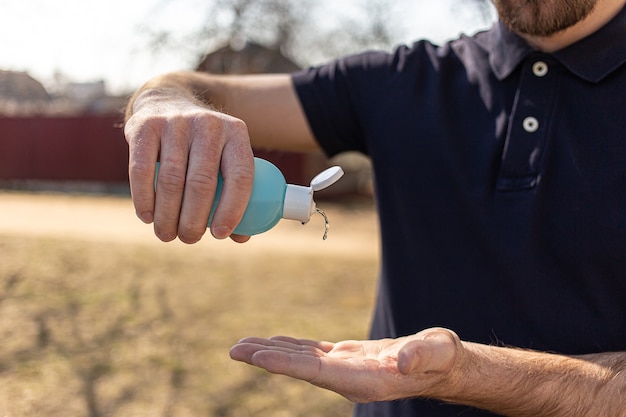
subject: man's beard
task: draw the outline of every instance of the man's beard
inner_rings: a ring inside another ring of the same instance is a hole
[[[596,5],[597,0],[492,0],[501,21],[516,33],[544,37],[549,36],[569,28],[589,15]]]

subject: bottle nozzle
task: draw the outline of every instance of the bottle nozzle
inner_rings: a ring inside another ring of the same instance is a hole
[[[338,181],[344,173],[340,166],[333,166],[316,175],[311,182],[309,187],[288,184],[286,190],[282,217],[286,219],[298,220],[304,224],[308,222],[312,214],[316,212],[320,213],[325,219],[325,229],[324,240],[326,239],[328,231],[328,219],[324,212],[316,207],[313,197],[314,191],[323,190]]]
[[[282,218],[296,220],[306,224],[309,221],[311,214],[315,212],[315,203],[313,200],[313,189],[310,187],[287,184],[286,188]]]

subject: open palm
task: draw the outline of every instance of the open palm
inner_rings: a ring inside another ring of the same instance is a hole
[[[461,344],[455,333],[445,329],[429,329],[414,335],[401,338],[364,341],[344,341],[336,343],[298,339],[290,337],[256,338],[247,338],[242,340],[232,348],[230,354],[232,358],[265,369],[271,373],[280,374],[307,381],[314,385],[334,391],[354,402],[369,402],[428,395],[430,388],[447,378],[456,361]]]

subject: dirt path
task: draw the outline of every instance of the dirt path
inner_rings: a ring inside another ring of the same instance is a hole
[[[321,202],[319,206],[326,211],[330,221],[330,231],[328,240],[322,241],[324,228],[322,216],[314,216],[306,226],[292,221],[282,221],[272,230],[252,238],[250,242],[240,245],[230,241],[216,241],[208,235],[198,244],[186,245],[180,242],[162,243],[152,234],[152,226],[144,224],[135,217],[131,200],[126,197],[94,196],[55,194],[39,194],[0,192],[0,234],[27,236],[58,237],[71,239],[152,245],[169,245],[172,249],[221,251],[226,255],[240,256],[271,251],[281,251],[288,253],[307,251],[319,252],[321,256],[343,256],[366,257],[378,256],[378,237],[375,210],[371,207],[365,207],[348,209],[340,205]]]

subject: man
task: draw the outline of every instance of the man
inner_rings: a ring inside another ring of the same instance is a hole
[[[244,340],[231,349],[231,357],[333,390],[356,402],[357,416],[463,416],[486,415],[474,407],[509,416],[626,416],[626,93],[626,0],[493,0],[501,20],[491,30],[438,47],[422,41],[389,53],[364,53],[291,75],[229,77],[180,72],[153,79],[137,92],[129,104],[125,131],[130,147],[130,182],[136,210],[142,221],[153,222],[158,238],[193,243],[203,237],[219,168],[225,178],[223,193],[210,230],[216,239],[230,236],[245,208],[253,177],[250,143],[282,149],[309,151],[319,146],[330,155],[349,150],[363,151],[372,158],[381,228],[382,261],[380,282],[370,341],[331,343],[282,338]],[[156,193],[152,188],[157,157],[162,161]],[[244,243],[248,237],[232,235],[233,240]]]

